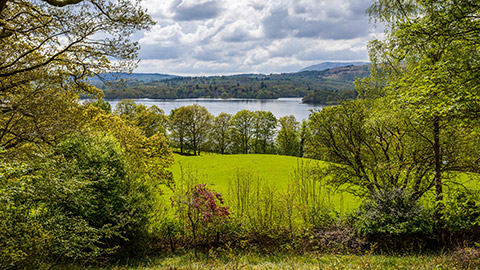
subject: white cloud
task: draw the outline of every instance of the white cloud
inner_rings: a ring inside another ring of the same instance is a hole
[[[381,36],[381,30],[375,30],[365,15],[365,10],[371,4],[371,0],[339,0],[335,1],[323,0],[145,0],[144,5],[158,24],[140,38],[139,43],[142,48],[139,53],[142,60],[137,72],[155,72],[175,74],[226,74],[258,72],[264,73],[296,71],[306,66],[324,61],[341,60],[368,60],[366,49],[367,41]]]

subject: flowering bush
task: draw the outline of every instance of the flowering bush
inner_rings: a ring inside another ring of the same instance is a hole
[[[229,222],[230,215],[229,208],[224,205],[224,201],[222,195],[206,187],[206,184],[197,184],[189,189],[184,195],[178,195],[172,198],[171,197],[172,207],[176,207],[180,218],[187,224],[187,231],[192,232],[193,240],[198,243],[202,235],[207,241],[214,234],[216,234],[216,241],[217,243],[222,226]]]

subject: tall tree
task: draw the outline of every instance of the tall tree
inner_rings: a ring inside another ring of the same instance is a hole
[[[180,153],[184,153],[186,142],[186,129],[187,124],[186,120],[187,116],[186,115],[187,111],[181,108],[176,108],[171,111],[170,116],[170,135],[169,137],[174,147],[178,147],[180,149]]]
[[[70,133],[80,121],[72,121],[74,108],[79,106],[74,101],[79,93],[86,93],[101,95],[100,91],[87,83],[87,77],[110,71],[129,71],[135,66],[137,44],[130,41],[129,36],[136,30],[148,28],[153,22],[141,7],[139,2],[126,0],[114,1],[80,0],[61,0],[28,1],[0,0],[0,124],[1,144],[6,147],[15,146],[22,142],[47,143],[58,137],[54,133]]]
[[[0,0],[0,58],[2,62],[0,66],[0,94],[9,91],[16,87],[33,81],[49,79],[58,83],[71,82],[81,89],[91,92],[92,90],[85,81],[86,77],[108,71],[119,71],[130,70],[136,63],[131,61],[135,57],[138,45],[129,38],[134,30],[147,29],[153,22],[142,8],[139,1],[120,0],[116,1],[81,0],[68,0],[62,1],[50,0],[36,1],[22,0],[18,1],[6,0]]]
[[[241,153],[248,154],[250,150],[252,137],[253,137],[254,123],[254,113],[250,111],[246,110],[241,110],[234,115],[231,120],[231,126],[233,146],[236,152]]]
[[[115,106],[114,114],[118,115],[124,119],[128,120],[132,120],[136,117],[138,104],[135,103],[133,99],[122,99],[121,101],[117,103],[116,108]]]
[[[144,131],[146,136],[150,137],[158,133],[166,135],[166,128],[168,125],[168,119],[163,110],[154,105],[147,107],[144,105],[139,105],[137,108],[137,114],[134,120],[134,124]]]
[[[0,146],[5,149],[13,149],[24,143],[47,144],[51,144],[63,136],[81,127],[83,122],[80,104],[77,103],[78,96],[70,91],[66,90],[61,91],[41,82],[35,85],[17,87],[16,92],[8,97],[0,100]]]
[[[168,124],[168,119],[163,110],[154,105],[148,107],[142,104],[136,104],[133,100],[129,99],[124,99],[119,102],[116,107],[114,113],[117,115],[130,122],[144,131],[146,136],[150,137],[154,135],[159,132],[166,135],[166,127]]]
[[[463,0],[436,1],[432,0],[408,1],[376,0],[368,11],[373,18],[380,21],[386,25],[386,39],[382,41],[373,41],[370,45],[370,54],[374,66],[387,71],[387,93],[398,106],[410,112],[412,123],[420,123],[417,129],[419,137],[429,144],[434,168],[436,197],[438,201],[443,199],[443,175],[444,153],[448,144],[443,139],[459,120],[477,117],[480,106],[480,77],[476,76],[480,70],[480,52],[478,48],[480,41],[480,6],[477,1]]]
[[[184,143],[192,150],[194,155],[199,154],[201,149],[206,141],[209,132],[211,128],[211,122],[213,117],[206,108],[197,104],[187,106],[183,106],[177,109],[173,114],[172,129],[177,136],[180,143],[181,151],[182,152]]]
[[[294,116],[290,115],[291,116],[285,116],[280,118],[279,121],[280,129],[276,138],[276,141],[278,149],[278,153],[283,155],[298,156],[300,155],[300,145],[299,126],[299,122],[297,122]]]
[[[215,117],[213,125],[212,132],[210,136],[211,140],[215,146],[214,145],[215,150],[221,153],[222,155],[226,153],[232,142],[231,141],[230,122],[232,118],[232,115],[225,113],[221,113]]]
[[[194,153],[194,155],[200,154],[200,150],[202,149],[203,145],[206,141],[212,125],[212,121],[213,117],[204,106],[201,106],[197,104],[191,105],[186,107],[190,112],[191,119],[189,119],[187,129],[187,137],[189,140],[190,146]]]
[[[254,152],[259,154],[272,153],[274,152],[274,141],[275,131],[277,120],[273,113],[268,111],[255,111],[254,114],[253,125],[254,131],[253,140]]]
[[[306,156],[321,159],[332,162],[327,168],[333,182],[338,185],[353,185],[355,190],[364,196],[374,196],[384,191],[399,188],[408,190],[412,195],[412,200],[417,200],[434,185],[431,175],[430,156],[425,146],[414,133],[409,130],[406,122],[407,118],[399,114],[386,113],[383,109],[378,113],[375,108],[380,108],[385,104],[378,101],[372,102],[359,101],[348,102],[341,105],[324,108],[310,116],[309,125],[312,134],[308,144]]]

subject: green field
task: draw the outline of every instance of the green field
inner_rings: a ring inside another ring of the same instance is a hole
[[[229,184],[239,171],[247,171],[257,176],[260,180],[278,191],[285,191],[293,179],[295,169],[302,166],[307,167],[324,166],[325,163],[321,161],[288,156],[274,155],[260,155],[254,154],[242,155],[222,155],[206,153],[199,156],[189,156],[175,155],[176,162],[172,169],[176,183],[180,182],[183,175],[189,174],[194,176],[198,183],[206,183],[211,188],[225,195],[228,202],[228,190]],[[350,211],[356,208],[360,205],[360,200],[356,197],[347,192],[340,190],[335,190],[329,185],[329,191],[324,193],[325,201],[334,207],[336,211],[342,213]]]

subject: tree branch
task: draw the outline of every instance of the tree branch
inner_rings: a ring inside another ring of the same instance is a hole
[[[0,0],[0,16],[2,12],[4,10],[6,6],[7,0]]]
[[[83,2],[83,0],[42,0],[45,2],[53,6],[60,7],[64,7],[64,6],[77,4],[81,2]]]

